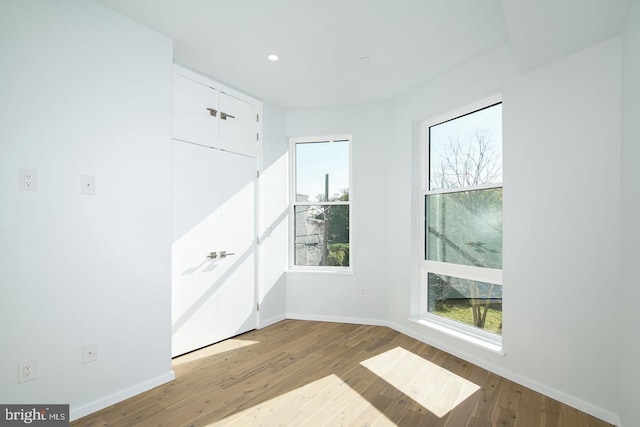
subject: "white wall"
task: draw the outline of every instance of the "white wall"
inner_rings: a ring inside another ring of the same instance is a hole
[[[612,421],[617,410],[617,354],[617,309],[619,273],[620,60],[620,39],[614,39],[523,75],[516,75],[507,46],[486,54],[399,100],[394,143],[398,147],[391,176],[391,195],[390,235],[404,248],[391,263],[391,320],[402,330],[593,414]],[[503,347],[506,355],[499,356],[408,321],[410,295],[417,295],[418,279],[415,255],[416,217],[411,231],[404,226],[411,217],[411,195],[408,190],[417,180],[417,137],[410,138],[412,123],[481,99],[494,93],[503,93],[504,223],[504,314]],[[413,163],[413,175],[401,167]],[[397,292],[398,284],[404,285],[402,292]]]
[[[264,102],[263,107],[263,127],[260,190],[260,299],[259,326],[262,327],[286,318],[286,274],[288,259],[288,143],[285,131],[285,112],[280,108]]]
[[[640,201],[637,197],[640,193],[640,180],[637,175],[640,168],[640,130],[637,125],[640,114],[640,83],[638,79],[640,72],[640,4],[637,0],[633,5],[623,35],[622,103],[623,107],[622,118],[622,148],[621,156],[622,162],[621,185],[622,202],[621,223],[622,234],[621,247],[622,264],[620,310],[620,420],[625,427],[640,425],[640,391],[637,387],[640,383],[640,335],[638,331],[638,308],[637,303],[640,299],[639,279],[640,275],[640,247],[638,243],[640,236]]]
[[[505,315],[505,345],[508,368],[560,392],[613,413],[617,411],[617,380],[612,373],[617,363],[617,322],[620,256],[619,247],[620,160],[621,72],[620,39],[616,38],[534,71],[506,85],[504,93],[505,182],[504,281],[509,285]]]
[[[0,401],[4,403],[70,403],[72,419],[171,379],[170,352],[170,251],[171,247],[170,150],[172,41],[91,2],[76,0],[4,0],[0,6],[0,52],[4,62],[0,70],[0,201],[0,263],[2,295],[0,301],[2,348],[0,352]],[[38,192],[18,192],[18,169],[37,169]],[[37,380],[17,384],[18,361],[37,358]],[[95,175],[96,196],[80,195],[80,175]],[[82,365],[82,344],[97,343],[98,361]]]
[[[388,254],[395,249],[387,246],[387,212],[386,201],[388,174],[387,158],[389,138],[388,121],[389,111],[386,104],[291,110],[286,112],[286,132],[288,137],[352,134],[352,181],[351,198],[353,207],[351,228],[352,232],[351,250],[353,274],[335,274],[300,272],[287,272],[287,316],[291,318],[306,318],[378,323],[386,312],[387,274]],[[360,297],[360,288],[366,288],[366,297]]]

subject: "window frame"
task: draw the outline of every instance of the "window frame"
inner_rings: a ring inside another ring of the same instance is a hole
[[[502,269],[479,267],[431,260],[427,260],[427,244],[426,223],[427,219],[426,204],[426,197],[430,195],[453,193],[463,191],[483,190],[504,187],[504,175],[502,182],[469,187],[430,190],[430,148],[429,131],[430,127],[465,116],[498,104],[502,104],[502,96],[498,94],[464,106],[424,121],[420,122],[420,170],[419,199],[417,206],[419,210],[419,236],[418,240],[420,257],[419,268],[419,311],[418,316],[412,319],[458,337],[466,337],[472,342],[478,342],[498,351],[502,352],[502,335],[495,334],[476,327],[452,320],[428,311],[428,273],[496,284],[502,286],[504,304],[504,287]]]
[[[349,274],[353,274],[353,218],[352,151],[352,135],[348,134],[337,134],[333,135],[326,135],[306,137],[290,137],[289,142],[289,238],[288,244],[289,250],[288,262],[290,271],[301,272],[332,273]],[[327,206],[342,205],[348,206],[349,212],[349,266],[313,266],[295,265],[295,212],[296,206],[317,206],[320,205]],[[296,148],[297,144],[314,143],[326,143],[341,142],[348,141],[348,164],[349,201],[319,202],[315,201],[301,202],[296,201],[296,190],[297,184],[296,180],[297,170]]]

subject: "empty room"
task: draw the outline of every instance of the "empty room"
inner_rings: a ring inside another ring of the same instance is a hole
[[[640,176],[640,0],[454,0],[237,0],[0,0],[0,314],[0,425],[145,426],[640,426],[640,323],[635,302],[640,301]]]

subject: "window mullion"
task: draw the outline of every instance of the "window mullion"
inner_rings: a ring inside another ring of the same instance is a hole
[[[486,190],[491,189],[502,188],[502,182],[498,183],[492,183],[474,186],[466,187],[445,188],[432,190],[424,190],[425,195],[450,194],[462,192],[475,191]]]
[[[427,272],[444,275],[457,277],[470,280],[475,280],[502,285],[502,269],[497,269],[487,268],[463,265],[444,262],[425,260],[423,263],[423,269]]]

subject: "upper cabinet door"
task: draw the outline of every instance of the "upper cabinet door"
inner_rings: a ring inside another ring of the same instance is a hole
[[[245,154],[249,154],[257,151],[257,136],[258,128],[257,115],[258,113],[257,106],[223,92],[219,94],[220,108],[219,134],[220,138],[241,150]]]
[[[218,136],[219,112],[219,91],[174,72],[174,99],[173,122],[173,135],[176,139],[213,147]]]
[[[259,127],[258,116],[261,106],[259,101],[217,83],[201,75],[180,66],[176,65],[174,73],[174,98],[173,135],[175,139],[254,157],[258,156],[258,137]]]

